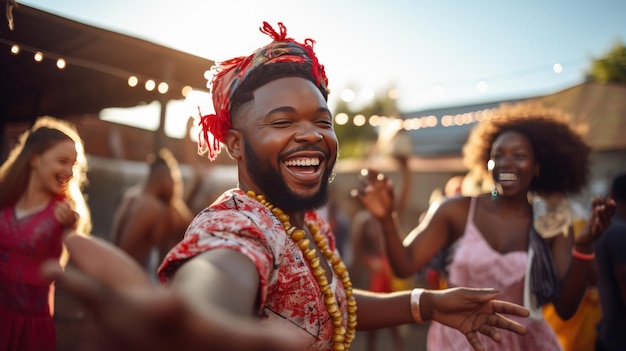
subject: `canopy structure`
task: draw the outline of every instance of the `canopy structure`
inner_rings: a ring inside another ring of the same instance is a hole
[[[24,5],[19,4],[13,9],[14,29],[10,30],[6,16],[0,17],[0,83],[1,87],[0,102],[0,132],[6,123],[30,121],[41,115],[50,115],[60,118],[67,116],[98,112],[105,107],[126,107],[135,106],[142,102],[163,101],[183,98],[183,90],[206,90],[207,81],[203,74],[214,65],[213,61],[169,48],[144,40],[81,23]],[[152,80],[154,86],[150,91],[146,86],[147,80]],[[135,76],[137,84],[133,87],[128,84]],[[0,1],[3,13],[6,2]],[[36,56],[40,57],[41,61],[36,61]]]

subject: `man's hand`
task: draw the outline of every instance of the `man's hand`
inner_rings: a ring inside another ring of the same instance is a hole
[[[425,319],[431,317],[438,322],[461,331],[467,338],[474,349],[478,351],[485,350],[480,342],[477,333],[484,334],[498,343],[501,339],[500,328],[519,334],[524,334],[528,332],[527,328],[523,325],[501,315],[506,314],[522,317],[529,317],[529,311],[522,306],[516,304],[495,299],[499,292],[488,289],[452,288],[438,291],[429,290],[423,294],[420,304],[420,308]]]
[[[181,296],[171,289],[153,285],[145,274],[132,259],[115,247],[94,239],[75,236],[69,240],[68,250],[75,265],[62,272],[55,262],[45,263],[42,269],[44,275],[81,301],[90,312],[116,349],[123,350],[137,350],[141,349],[158,350],[234,350],[266,351],[273,350],[304,350],[299,341],[281,331],[266,327],[251,318],[234,317],[216,306],[202,309],[191,309]]]

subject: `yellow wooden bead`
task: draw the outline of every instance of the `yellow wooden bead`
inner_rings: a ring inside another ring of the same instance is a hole
[[[306,234],[304,230],[299,229],[295,229],[291,234],[291,238],[295,241],[298,242],[303,239],[304,239]]]
[[[325,270],[320,266],[319,266],[313,270],[313,274],[316,278],[323,277],[324,277],[325,273]],[[319,278],[318,281],[319,283]]]
[[[345,340],[345,335],[341,334],[335,334],[333,338],[333,342],[338,343],[343,343]]]
[[[299,249],[300,248],[302,250],[306,250],[310,245],[310,240],[308,239],[304,239],[298,242]]]
[[[343,263],[339,263],[333,267],[336,273],[341,276],[342,275],[346,272],[347,268],[346,267]]]
[[[322,275],[318,276],[316,276],[316,279],[318,283],[320,286],[324,286],[328,285],[328,281],[325,275],[325,273],[322,268]],[[320,266],[319,268],[321,268]]]
[[[305,257],[306,255],[307,260],[311,260],[316,257],[316,250],[312,249],[310,249],[305,252]]]
[[[346,349],[343,343],[334,343],[333,346],[333,350],[336,351],[345,351]]]

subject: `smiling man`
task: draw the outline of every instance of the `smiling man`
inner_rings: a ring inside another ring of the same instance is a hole
[[[194,219],[181,242],[168,254],[159,270],[161,281],[177,290],[191,305],[201,309],[208,305],[216,305],[235,315],[253,317],[299,337],[304,350],[347,350],[358,329],[374,329],[435,319],[462,331],[476,348],[480,349],[476,333],[483,333],[499,340],[498,327],[525,334],[525,328],[497,313],[501,312],[525,316],[528,312],[520,306],[493,300],[498,293],[492,290],[456,289],[436,293],[420,289],[390,294],[375,294],[353,289],[348,272],[339,255],[329,224],[313,211],[327,203],[329,183],[337,157],[338,143],[333,127],[333,117],[327,105],[328,79],[313,50],[313,41],[308,39],[301,43],[287,37],[285,27],[279,22],[279,33],[266,22],[260,30],[274,40],[251,55],[223,62],[217,69],[212,84],[213,101],[216,113],[202,116],[199,149],[214,160],[223,144],[238,166],[238,188],[227,191]]]

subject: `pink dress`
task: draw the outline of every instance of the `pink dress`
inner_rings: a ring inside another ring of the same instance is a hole
[[[449,268],[449,282],[451,286],[461,286],[483,288],[493,288],[499,291],[498,299],[512,302],[523,305],[523,289],[528,255],[526,251],[519,251],[502,254],[493,250],[473,222],[476,198],[472,197],[465,231],[463,236],[458,240],[453,260]],[[500,343],[496,343],[486,336],[477,334],[486,351],[502,350],[513,351],[549,351],[562,350],[556,335],[547,322],[506,316],[527,326],[529,332],[524,336],[506,331],[501,331],[502,339]],[[459,331],[442,325],[436,322],[432,322],[429,329],[427,341],[427,351],[473,350],[466,337]]]
[[[44,280],[40,274],[41,263],[49,259],[58,260],[62,250],[62,227],[54,217],[54,205],[57,201],[51,201],[44,210],[19,219],[15,218],[15,210],[13,206],[8,206],[0,210],[0,350],[21,351],[29,351],[56,350],[55,328],[50,309],[49,300],[53,290],[52,285]]]
[[[332,344],[334,329],[331,318],[325,306],[323,296],[310,267],[302,252],[286,233],[283,226],[264,205],[246,195],[243,191],[235,189],[226,192],[210,206],[197,215],[187,230],[184,239],[168,253],[158,271],[161,281],[166,284],[184,262],[205,251],[218,248],[226,248],[238,251],[249,258],[256,267],[260,278],[258,316],[264,322],[300,336],[308,351],[324,351],[333,349]],[[330,249],[339,256],[329,224],[315,212],[306,212],[305,222],[314,222],[328,239]],[[342,282],[334,273],[330,285],[344,318],[344,328],[347,315],[346,297]]]

